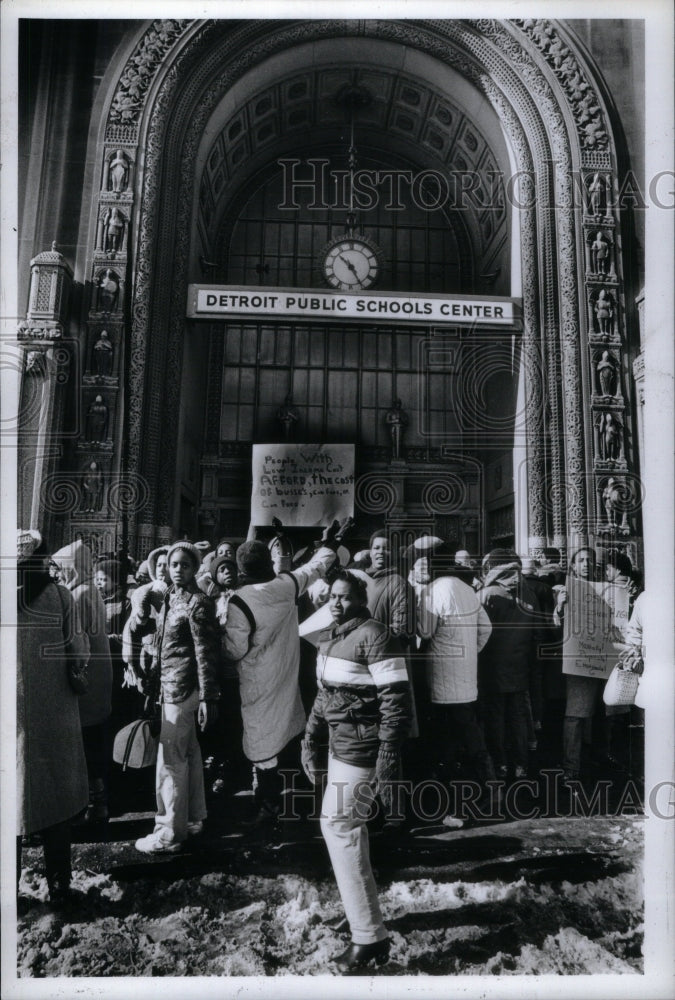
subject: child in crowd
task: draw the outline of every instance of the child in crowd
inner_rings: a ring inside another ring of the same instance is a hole
[[[161,689],[161,724],[156,773],[157,812],[154,832],[136,841],[136,848],[143,853],[177,852],[189,836],[201,833],[206,813],[202,759],[195,724],[195,711],[202,731],[216,721],[220,687],[218,679],[219,651],[214,605],[196,586],[195,577],[201,563],[200,551],[188,541],[180,541],[171,546],[167,554],[170,584],[163,598],[156,629],[155,658],[152,669],[159,677]],[[141,634],[154,629],[149,597],[135,614],[131,630]]]

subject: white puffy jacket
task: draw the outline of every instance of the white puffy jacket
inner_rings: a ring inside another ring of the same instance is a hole
[[[285,572],[268,582],[244,585],[230,598],[222,645],[225,658],[236,662],[239,675],[243,725],[243,750],[250,761],[259,762],[271,759],[295,736],[303,731],[306,721],[298,684],[300,649],[296,600],[316,578],[323,577],[335,560],[335,553],[330,549],[321,547],[307,564],[291,572]]]
[[[456,577],[445,576],[438,578],[422,588],[419,597],[417,626],[420,637],[428,640],[428,680],[430,696],[433,703],[448,704],[474,702],[477,698],[477,655],[489,639],[492,629],[489,618],[474,590]]]

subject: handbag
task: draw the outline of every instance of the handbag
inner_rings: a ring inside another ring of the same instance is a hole
[[[113,749],[113,760],[122,765],[123,770],[130,768],[138,769],[154,765],[157,759],[159,736],[153,734],[153,719],[142,718],[124,727],[116,734]]]
[[[634,704],[640,678],[637,673],[622,669],[621,664],[617,663],[613,668],[605,685],[603,696],[604,703],[609,706],[621,706]]]

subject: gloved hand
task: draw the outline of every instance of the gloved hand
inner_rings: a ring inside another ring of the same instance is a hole
[[[396,800],[392,783],[398,781],[400,766],[400,755],[398,749],[394,746],[382,743],[379,748],[375,771],[375,789],[383,805],[385,818],[389,818],[395,812]]]
[[[336,536],[340,526],[339,522],[336,518],[329,527],[328,525],[324,530],[321,537],[319,545],[325,547],[329,548],[336,552],[337,551],[338,543],[336,539]]]
[[[303,769],[309,780],[314,785],[318,785],[321,781],[322,775],[325,769],[321,764],[320,753],[320,748],[309,739],[304,739],[301,744],[301,761]]]

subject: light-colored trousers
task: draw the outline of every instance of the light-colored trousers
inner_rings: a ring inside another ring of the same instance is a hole
[[[387,937],[378,900],[377,889],[370,862],[368,835],[366,823],[374,795],[371,783],[375,772],[374,767],[359,767],[337,760],[331,755],[328,762],[327,784],[322,803],[320,825],[329,853],[336,880],[354,943],[366,944],[381,940]]]
[[[155,820],[155,832],[168,841],[181,842],[187,839],[187,822],[195,822],[205,819],[207,814],[205,798],[202,759],[196,731],[195,714],[199,705],[199,693],[197,689],[183,702],[172,704],[162,703],[161,727],[156,768],[156,791],[157,813]]]

